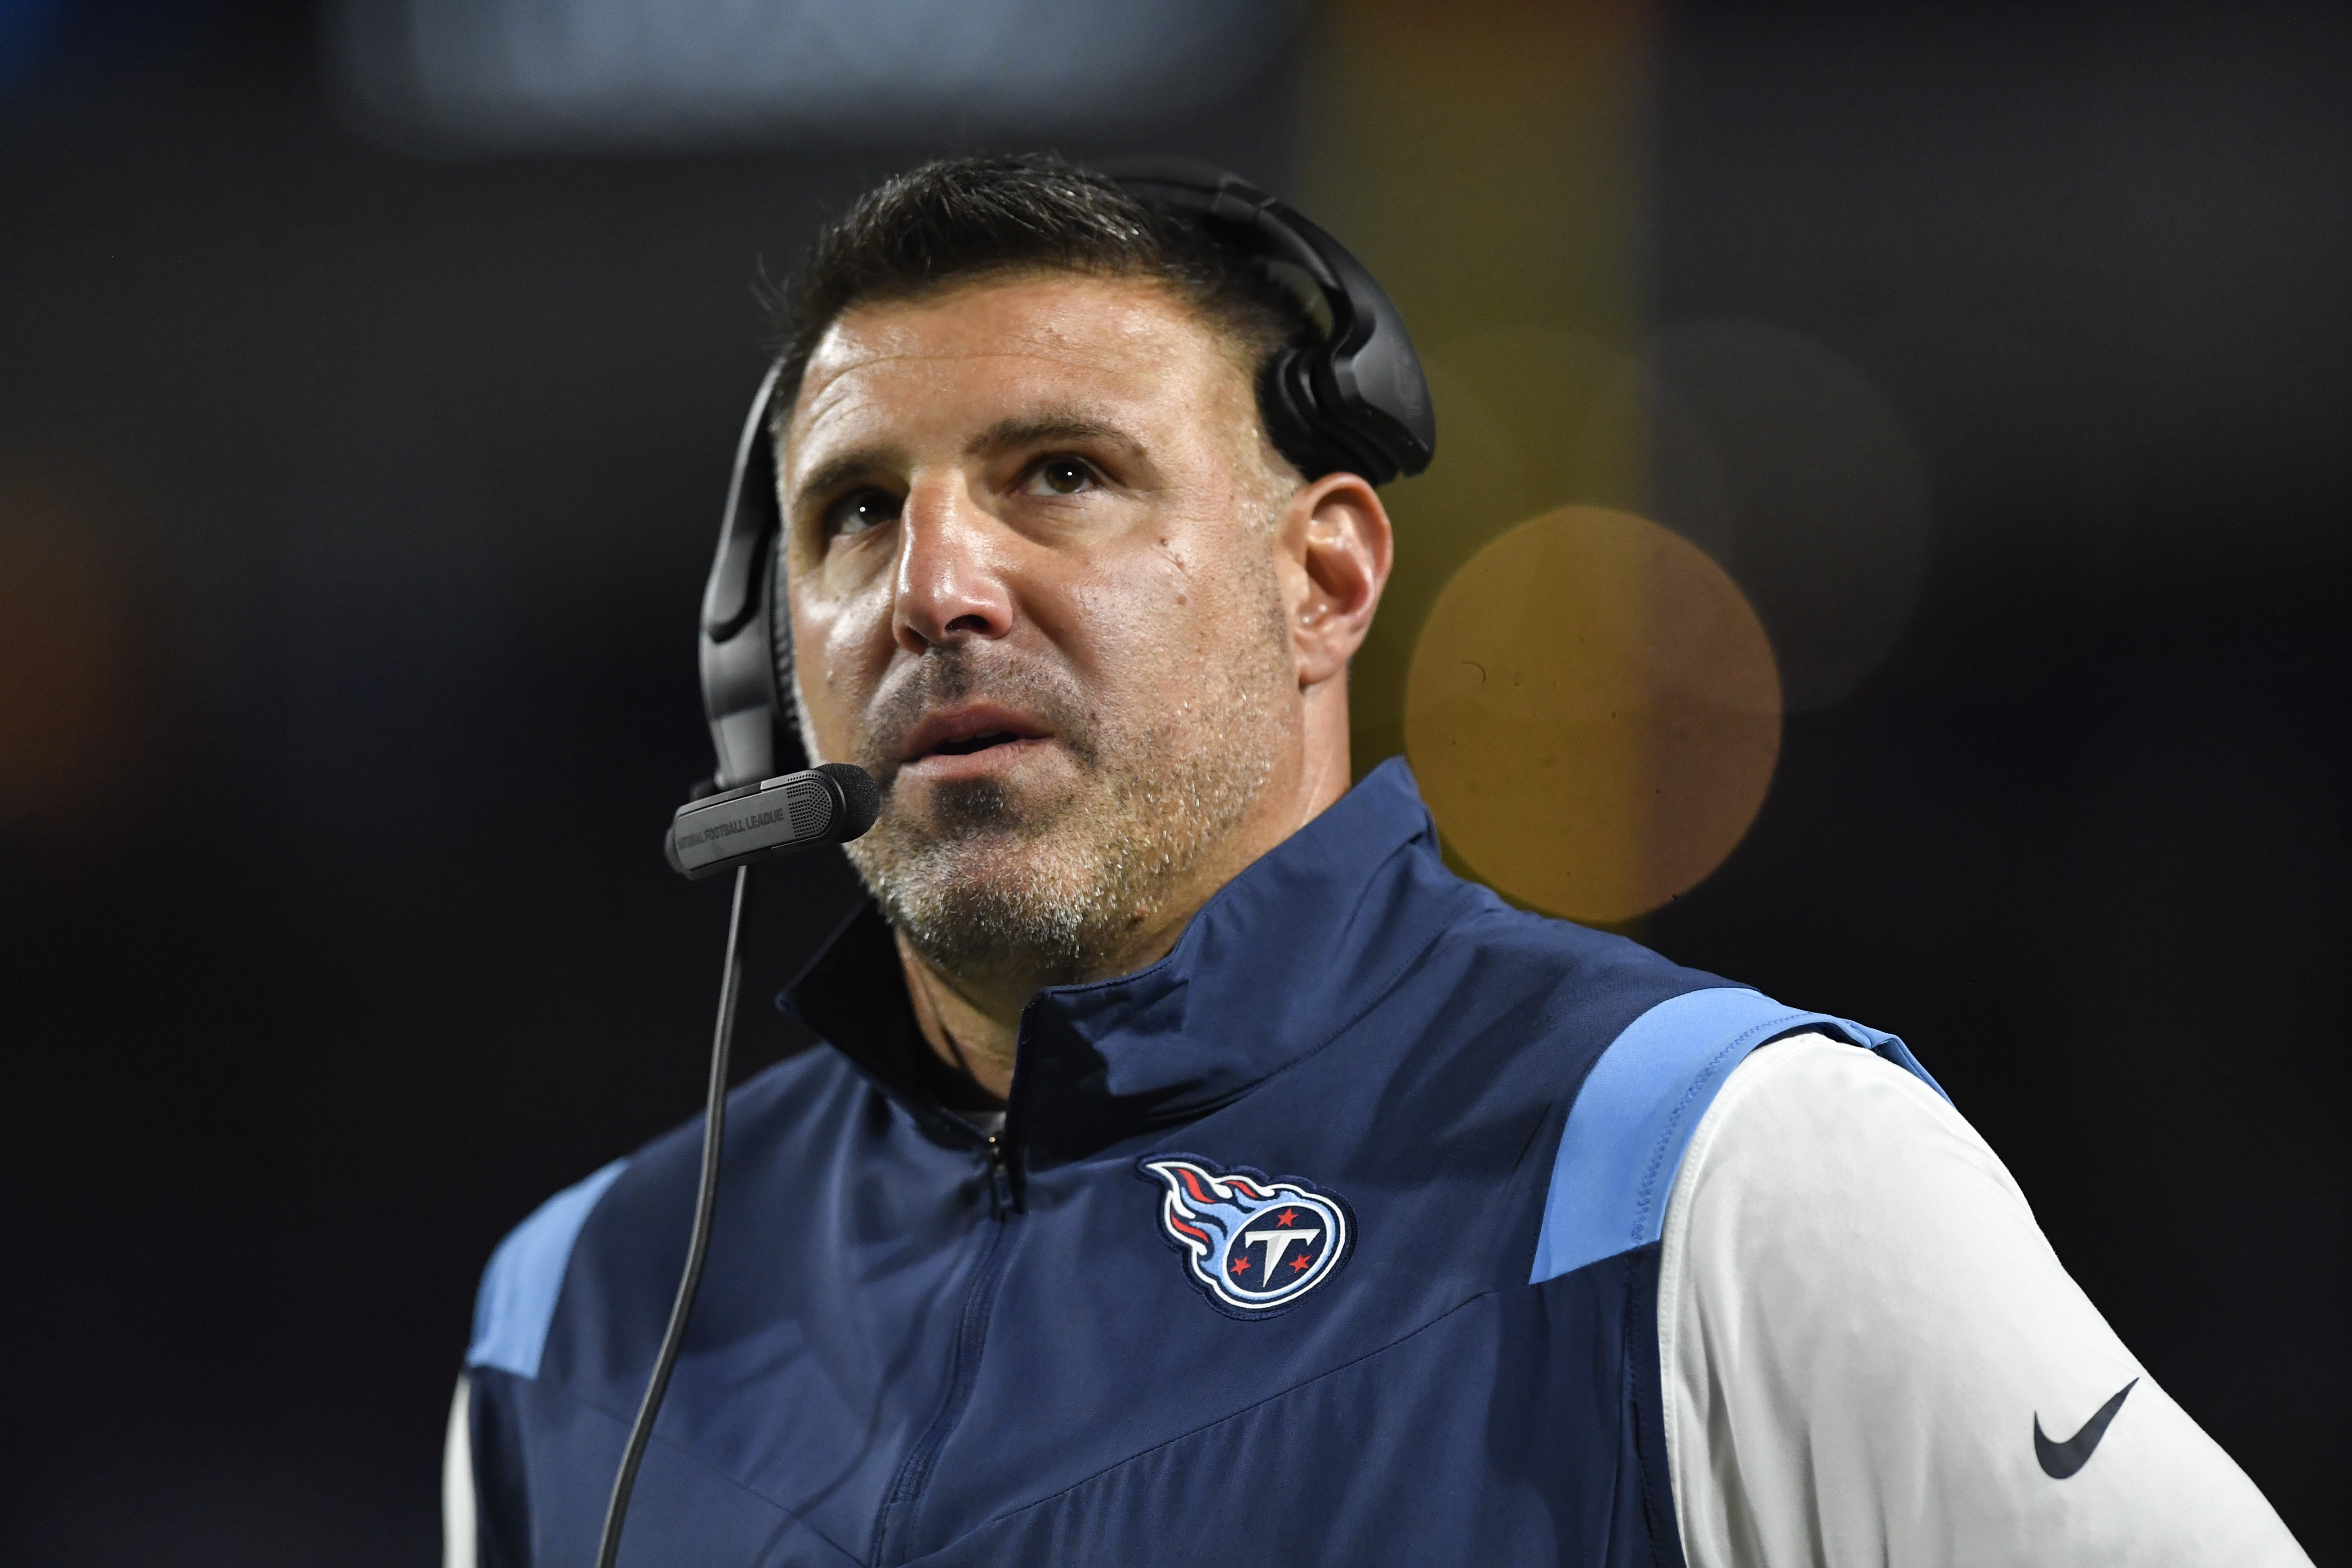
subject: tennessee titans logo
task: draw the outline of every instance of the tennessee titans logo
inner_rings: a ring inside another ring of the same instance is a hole
[[[1188,1275],[1218,1310],[1236,1318],[1256,1319],[1285,1310],[1339,1269],[1353,1244],[1354,1220],[1345,1201],[1296,1178],[1275,1179],[1249,1167],[1224,1169],[1197,1155],[1148,1156],[1138,1162],[1138,1175],[1162,1187],[1159,1221],[1163,1237],[1184,1256]]]

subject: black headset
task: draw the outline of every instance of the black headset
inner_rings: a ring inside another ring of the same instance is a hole
[[[1303,272],[1328,310],[1329,329],[1317,343],[1277,351],[1260,375],[1261,416],[1277,449],[1309,479],[1345,470],[1376,484],[1423,471],[1433,457],[1435,428],[1428,385],[1401,314],[1370,273],[1333,237],[1287,206],[1227,172],[1190,160],[1120,165],[1110,174],[1131,196],[1154,210],[1190,220],[1245,254]],[[717,757],[716,773],[697,794],[736,789],[807,767],[785,689],[790,628],[777,593],[781,523],[770,416],[778,372],[772,370],[758,389],[739,440],[719,542],[702,605],[698,658],[704,704]]]

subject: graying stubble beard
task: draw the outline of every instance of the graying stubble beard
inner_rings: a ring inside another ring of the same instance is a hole
[[[945,973],[977,983],[1030,974],[1048,984],[1111,974],[1137,932],[1164,910],[1169,894],[1241,822],[1273,774],[1279,747],[1273,702],[1292,679],[1288,627],[1270,563],[1259,570],[1257,631],[1226,660],[1203,670],[1203,686],[1167,721],[1125,728],[1018,677],[989,681],[991,695],[1022,699],[1051,714],[1081,775],[1081,793],[1045,816],[1024,820],[1000,788],[984,781],[940,792],[941,822],[919,826],[891,811],[887,794],[876,828],[845,849],[888,920],[921,955]],[[943,668],[941,683],[952,686],[969,674]]]

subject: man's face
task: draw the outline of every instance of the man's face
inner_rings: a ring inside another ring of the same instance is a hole
[[[813,755],[861,763],[885,790],[879,824],[849,852],[898,928],[935,964],[977,980],[1024,973],[1062,980],[1110,972],[1170,907],[1189,907],[1202,877],[1232,874],[1217,858],[1277,770],[1297,752],[1299,683],[1277,558],[1276,516],[1290,488],[1266,460],[1248,366],[1178,298],[1151,281],[1052,274],[980,282],[920,300],[853,308],[818,343],[792,413],[782,468],[797,697]]]

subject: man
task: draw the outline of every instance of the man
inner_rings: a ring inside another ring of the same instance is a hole
[[[811,757],[861,763],[885,789],[878,826],[848,851],[873,896],[785,997],[826,1043],[738,1089],[708,1277],[630,1514],[624,1561],[717,1564],[1089,1563],[2292,1563],[2305,1559],[2252,1486],[2134,1362],[2055,1261],[2010,1177],[1899,1041],[1673,965],[1624,941],[1521,912],[1449,874],[1401,762],[1349,788],[1347,672],[1390,572],[1391,528],[1375,489],[1354,472],[1303,473],[1269,437],[1255,392],[1268,355],[1314,331],[1300,305],[1255,266],[1085,171],[1034,158],[930,164],[873,192],[822,237],[797,286],[775,407],[793,690]],[[552,1200],[503,1244],[486,1278],[451,1440],[454,1560],[585,1564],[684,1250],[696,1164],[692,1131],[671,1134]]]

